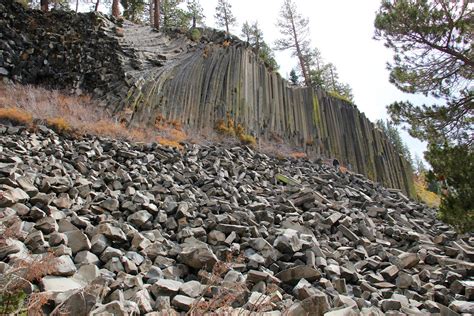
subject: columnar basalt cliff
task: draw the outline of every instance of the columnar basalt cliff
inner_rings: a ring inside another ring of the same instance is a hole
[[[352,169],[388,186],[401,189],[409,195],[412,191],[411,171],[408,163],[403,159],[384,135],[353,105],[313,89],[292,87],[277,73],[270,71],[243,42],[231,37],[228,42],[223,33],[211,30],[201,30],[202,38],[197,42],[190,40],[186,35],[175,32],[171,35],[160,34],[148,27],[129,24],[119,25],[102,15],[53,12],[46,15],[39,12],[28,12],[10,1],[0,0],[0,39],[0,74],[22,83],[42,84],[55,88],[65,88],[77,92],[86,91],[102,99],[111,112],[133,125],[153,124],[158,116],[180,121],[193,129],[211,128],[228,115],[261,141],[278,139],[291,145],[304,147],[308,154],[317,157],[336,157],[346,165],[350,164]]]

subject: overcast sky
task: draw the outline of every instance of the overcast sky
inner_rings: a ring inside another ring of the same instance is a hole
[[[387,118],[386,106],[394,101],[409,100],[418,104],[430,101],[421,96],[416,96],[403,93],[388,81],[389,73],[386,69],[386,63],[392,59],[392,52],[384,47],[383,43],[373,39],[375,13],[379,8],[381,0],[294,0],[300,12],[310,19],[311,44],[320,50],[324,59],[328,62],[332,62],[337,68],[341,81],[349,84],[352,88],[356,105],[372,121],[382,118]],[[274,42],[280,36],[276,23],[283,0],[229,0],[232,6],[232,10],[237,19],[238,25],[232,28],[232,33],[240,36],[242,23],[247,20],[251,22],[257,20],[264,33],[264,38],[272,47]],[[283,77],[288,77],[289,71],[297,65],[296,59],[291,57],[289,53],[277,52],[276,58],[280,66],[280,72]],[[215,26],[214,17],[217,0],[200,0],[206,16],[205,22],[209,26]],[[406,132],[401,132],[402,136],[412,152],[412,157],[415,153],[421,158],[425,149],[425,145],[409,136]]]

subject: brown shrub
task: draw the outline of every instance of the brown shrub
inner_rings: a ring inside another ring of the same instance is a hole
[[[307,156],[307,154],[303,152],[293,152],[289,155],[293,158],[298,159],[306,158]]]
[[[226,48],[230,46],[231,42],[229,40],[225,40],[222,44],[223,47]]]
[[[33,119],[31,114],[19,108],[15,107],[9,107],[7,108],[0,108],[0,120],[5,120],[14,123],[28,126],[32,124]]]
[[[69,123],[63,118],[56,117],[54,118],[50,118],[46,120],[48,126],[60,133],[68,133],[72,131],[72,129]]]
[[[239,140],[240,140],[242,144],[248,145],[252,147],[255,147],[256,145],[256,138],[251,135],[247,134],[243,134],[239,135]]]
[[[235,130],[231,124],[225,122],[225,121],[221,119],[216,122],[216,128],[215,126],[216,131],[226,136],[233,137],[235,136]]]

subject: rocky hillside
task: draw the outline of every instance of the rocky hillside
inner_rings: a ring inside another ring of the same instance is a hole
[[[293,146],[302,147],[311,156],[336,157],[346,165],[351,165],[352,169],[388,186],[401,189],[408,195],[414,195],[410,165],[402,158],[383,134],[353,105],[313,89],[292,87],[277,73],[270,71],[244,43],[235,38],[225,41],[224,33],[212,30],[201,30],[202,38],[194,42],[184,34],[176,33],[169,35],[159,33],[146,26],[137,26],[127,22],[121,23],[99,14],[81,14],[59,11],[46,14],[36,11],[26,11],[12,0],[0,0],[0,75],[21,83],[34,83],[78,93],[87,92],[102,100],[110,112],[132,125],[154,124],[157,118],[180,121],[184,125],[195,130],[212,128],[228,115],[261,141],[281,141]]]
[[[17,126],[0,126],[0,278],[2,303],[8,294],[40,292],[43,311],[53,315],[102,315],[106,312],[115,315],[178,315],[182,313],[197,315],[214,312],[218,315],[425,315],[430,314],[453,315],[474,313],[473,236],[461,238],[446,225],[435,219],[435,210],[412,202],[398,190],[387,190],[358,174],[342,174],[325,165],[316,165],[306,160],[278,160],[244,147],[205,146],[188,144],[182,152],[153,144],[133,144],[115,140],[87,136],[77,139],[61,136],[43,126],[38,126],[34,132]]]

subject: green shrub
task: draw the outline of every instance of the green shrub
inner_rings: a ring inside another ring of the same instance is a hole
[[[239,136],[239,140],[240,140],[242,144],[248,145],[252,147],[255,147],[256,145],[256,139],[252,135],[246,134],[240,134]]]
[[[353,102],[347,97],[343,95],[342,95],[336,91],[333,90],[328,92],[330,96],[331,96],[337,99],[347,102],[351,104],[353,104]]]
[[[470,233],[474,231],[474,215],[473,198],[472,193],[464,192],[464,194],[457,194],[453,193],[443,197],[441,203],[438,215],[439,219],[455,227],[456,230],[462,233]],[[467,196],[471,198],[461,198],[461,196]]]
[[[202,36],[201,32],[199,31],[200,30],[195,28],[191,30],[190,36],[191,40],[195,42],[199,42]]]
[[[28,0],[16,0],[16,2],[20,4],[26,9],[28,8],[29,2]]]
[[[0,294],[0,314],[2,315],[13,314],[18,315],[22,315],[21,310],[25,308],[25,304],[27,296],[23,291],[19,291],[14,293],[9,293],[5,292]]]

